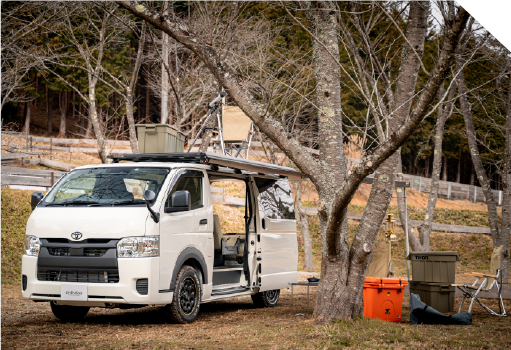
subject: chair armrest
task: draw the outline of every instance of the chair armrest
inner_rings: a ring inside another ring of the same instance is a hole
[[[497,276],[495,275],[485,274],[474,272],[470,273],[465,273],[465,275],[470,275],[472,276],[484,278],[485,277],[493,278],[497,278]]]

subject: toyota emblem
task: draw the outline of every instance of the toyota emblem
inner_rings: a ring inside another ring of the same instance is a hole
[[[72,239],[76,240],[80,240],[78,239],[82,238],[83,234],[79,232],[75,232],[71,234]]]

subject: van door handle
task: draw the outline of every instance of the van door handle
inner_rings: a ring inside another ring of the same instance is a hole
[[[207,219],[203,219],[201,220],[200,220],[199,224],[202,225],[206,225],[207,223]]]

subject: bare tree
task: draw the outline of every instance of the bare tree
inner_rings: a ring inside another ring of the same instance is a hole
[[[364,178],[378,168],[382,169],[376,176],[374,187],[387,187],[388,183],[393,184],[393,179],[386,175],[395,169],[392,165],[397,159],[384,164],[403,144],[418,127],[431,108],[433,102],[451,67],[457,42],[469,16],[465,9],[459,8],[453,21],[445,25],[449,26],[440,55],[424,86],[417,96],[415,105],[403,124],[390,127],[388,137],[347,174],[343,150],[342,118],[337,101],[340,97],[339,73],[331,71],[326,62],[331,62],[337,67],[338,46],[332,45],[332,40],[337,43],[337,33],[331,30],[337,26],[334,5],[329,2],[312,3],[308,11],[314,12],[309,17],[316,22],[311,25],[311,31],[317,33],[313,53],[314,62],[326,69],[320,73],[316,67],[316,85],[321,85],[321,92],[316,91],[317,100],[321,102],[318,128],[324,130],[324,137],[319,138],[320,157],[317,161],[298,140],[290,137],[281,122],[268,113],[268,107],[253,96],[252,91],[239,85],[236,73],[213,46],[194,34],[184,23],[161,15],[150,7],[137,2],[119,1],[120,5],[180,42],[200,57],[231,97],[254,122],[297,166],[315,185],[320,197],[318,209],[321,220],[321,231],[323,243],[322,276],[315,311],[319,324],[335,319],[352,319],[362,314],[362,290],[365,273],[376,233],[371,231],[357,232],[353,244],[349,247],[345,228],[347,205]],[[417,7],[410,15],[409,23],[421,22],[427,12]],[[398,93],[403,95],[402,100],[407,101],[414,96],[415,87]],[[384,206],[384,197],[374,205],[368,216],[374,215],[376,208]],[[410,74],[416,75],[421,63],[414,72],[410,67]],[[325,130],[326,125],[331,126],[335,130]],[[427,6],[427,2],[421,2],[420,6]],[[397,110],[402,106],[396,102]],[[421,31],[418,27],[415,35]]]
[[[477,177],[483,191],[488,209],[490,231],[495,248],[503,244],[501,259],[501,268],[503,272],[503,279],[507,280],[509,276],[510,252],[510,237],[511,227],[509,214],[510,204],[509,190],[507,188],[509,181],[509,134],[510,104],[511,94],[508,90],[508,97],[504,95],[503,90],[498,88],[500,99],[505,111],[506,129],[504,133],[506,142],[504,149],[503,160],[504,177],[503,178],[505,184],[504,188],[503,213],[502,226],[500,229],[497,208],[497,201],[491,188],[490,180],[485,169],[479,150],[480,143],[474,123],[474,119],[472,115],[472,108],[468,98],[469,92],[466,85],[463,68],[466,63],[464,51],[460,48],[456,57],[456,63],[460,71],[457,78],[457,83],[460,94],[459,98],[461,110],[465,123],[466,131],[471,157]],[[507,65],[498,76],[496,80],[498,85],[504,73],[508,71]]]
[[[111,12],[103,9],[92,3],[68,3],[60,5],[62,9],[61,25],[57,32],[69,41],[77,54],[75,58],[78,62],[82,61],[83,65],[78,64],[72,65],[66,63],[70,58],[67,51],[63,54],[56,49],[48,46],[49,53],[40,58],[44,67],[77,93],[87,103],[90,122],[99,146],[98,154],[103,163],[107,163],[107,154],[105,137],[98,114],[97,104],[96,87],[102,68],[102,61],[107,43],[114,38],[116,33],[111,27]],[[86,69],[88,82],[88,93],[84,93],[65,77],[60,74],[53,66],[76,67]],[[82,21],[71,21],[81,15]]]

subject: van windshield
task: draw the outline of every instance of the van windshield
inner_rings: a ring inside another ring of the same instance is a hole
[[[107,167],[99,168],[82,169],[73,171],[66,175],[49,193],[41,204],[45,206],[90,205],[128,205],[145,204],[143,197],[144,191],[151,190],[158,196],[166,177],[170,171],[170,168],[141,167]]]

